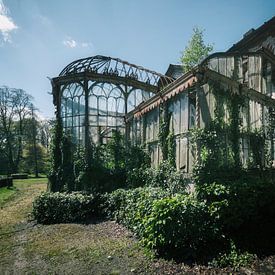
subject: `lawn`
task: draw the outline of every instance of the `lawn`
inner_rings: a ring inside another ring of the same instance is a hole
[[[31,184],[38,184],[40,183],[45,184],[47,180],[46,178],[28,178],[30,179],[18,180],[13,180],[13,187],[4,187],[0,188],[0,208],[1,208],[10,200],[14,198],[14,196],[18,195],[21,189]]]
[[[4,204],[16,194],[16,189],[14,187],[10,188],[6,187],[2,187],[1,189],[0,187],[0,208],[3,207]]]
[[[40,225],[32,220],[31,212],[33,199],[46,189],[47,178],[32,179],[14,181],[15,190],[7,190],[14,193],[8,197],[0,210],[0,274],[187,274],[206,274],[235,273],[228,269],[223,270],[199,266],[190,267],[181,263],[177,264],[173,262],[155,258],[152,253],[145,250],[131,233],[122,226],[112,221],[96,221],[90,224],[70,224]],[[242,269],[240,274],[262,273],[266,274],[275,271],[274,256],[256,264],[253,269]],[[1,191],[1,197],[7,196],[5,191]]]
[[[0,210],[0,274],[5,274],[18,273],[23,274],[27,273],[34,274],[57,274],[61,273],[70,274],[129,274],[133,273],[144,274],[151,274],[159,268],[154,266],[150,256],[139,244],[132,235],[126,229],[112,221],[105,221],[97,222],[87,225],[79,224],[39,225],[32,221],[31,212],[33,199],[42,192],[46,190],[46,179],[14,180],[14,185],[16,189],[16,194],[7,201]]]

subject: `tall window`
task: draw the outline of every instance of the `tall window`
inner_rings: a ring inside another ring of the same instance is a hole
[[[64,129],[69,132],[72,136],[74,142],[79,143],[83,143],[84,139],[84,131],[85,109],[85,99],[83,87],[77,83],[73,83],[69,85],[64,87],[63,86],[63,91],[61,99],[61,116],[63,123]]]
[[[120,88],[114,84],[106,83],[94,83],[90,85],[89,92],[89,119],[90,131],[92,138],[95,142],[101,142],[105,143],[112,134],[112,130],[117,129],[124,131],[125,102],[124,95]]]

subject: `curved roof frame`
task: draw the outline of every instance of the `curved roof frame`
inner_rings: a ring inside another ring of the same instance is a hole
[[[174,79],[170,77],[161,74],[130,63],[117,58],[113,58],[99,55],[91,57],[85,58],[74,61],[68,65],[64,68],[56,79],[59,79],[62,83],[62,80],[71,82],[74,78],[79,79],[85,74],[89,78],[105,82],[110,82],[116,84],[124,84],[143,89],[150,91],[156,92],[170,83],[174,81]]]

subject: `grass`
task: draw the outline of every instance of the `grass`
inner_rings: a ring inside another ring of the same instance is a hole
[[[6,187],[2,187],[1,189],[0,187],[0,208],[3,207],[4,204],[14,196],[16,192],[16,188],[12,187],[10,188]]]
[[[0,188],[0,208],[2,208],[5,204],[6,203],[12,199],[20,192],[20,189],[25,188],[30,185],[33,184],[44,184],[48,181],[47,180],[44,176],[44,178],[32,178],[21,180],[13,180],[13,187],[4,187]]]
[[[26,222],[29,214],[32,209],[32,202],[35,196],[46,190],[46,185],[47,179],[46,178],[42,179],[32,179],[18,180],[14,180],[14,189],[6,191],[5,190],[1,192],[1,200],[6,202],[2,203],[2,207],[0,210],[0,233],[6,229],[10,229],[17,226],[24,221]],[[13,192],[12,194],[9,192]]]
[[[41,192],[46,190],[47,178],[31,178],[24,180],[15,180],[14,185],[16,189],[13,194],[6,201],[0,211],[0,274],[187,274],[207,274],[234,273],[233,270],[210,269],[198,266],[190,267],[184,265],[153,258],[152,253],[144,250],[133,236],[123,227],[111,221],[105,221],[87,225],[76,224],[37,225],[31,219],[32,202]],[[266,263],[259,268],[254,270],[256,274],[272,274],[275,270],[275,258],[270,258]],[[2,191],[0,196],[4,197],[5,191]],[[246,274],[252,274],[251,270],[248,270]]]
[[[31,217],[32,203],[35,197],[40,193],[46,189],[46,184],[47,180],[42,178],[37,179],[32,178],[21,180],[15,180],[14,185],[16,188],[15,195],[5,203],[2,209],[0,209],[0,274],[20,273],[21,274],[57,274],[61,273],[72,274],[130,274],[136,271],[140,274],[151,274],[150,260],[134,238],[129,236],[128,231],[116,223],[109,221],[89,225],[73,224],[41,225],[33,226],[34,222],[30,222]]]
[[[107,221],[102,223],[87,225],[73,224],[64,224],[45,226],[43,228],[34,228],[28,236],[25,248],[25,254],[28,259],[36,258],[41,270],[41,266],[53,273],[58,272],[65,266],[66,273],[71,274],[85,274],[89,271],[93,274],[110,274],[114,272],[118,274],[131,274],[131,270],[138,271],[139,274],[151,274],[149,258],[144,255],[142,247],[133,239],[129,239],[123,228],[113,222]],[[118,235],[113,233],[117,230],[121,232]],[[35,271],[36,267],[32,270]]]
[[[2,201],[6,200],[5,201],[0,209],[0,274],[11,273],[16,273],[16,270],[9,270],[9,267],[15,263],[17,257],[15,247],[17,248],[16,233],[25,228],[32,208],[32,204],[33,198],[39,194],[46,189],[46,183],[47,179],[44,178],[43,180],[35,181],[34,179],[18,180],[14,180],[14,187],[13,194],[7,195],[6,191],[2,191],[1,194]],[[8,268],[6,273],[6,267]]]

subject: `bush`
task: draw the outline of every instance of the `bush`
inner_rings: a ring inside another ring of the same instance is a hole
[[[256,257],[256,256],[247,252],[245,252],[241,253],[236,247],[236,246],[232,240],[230,243],[230,248],[229,252],[222,254],[221,254],[217,257],[210,263],[212,266],[221,268],[232,267],[235,271],[239,269],[241,267],[245,267],[251,264],[252,262]]]
[[[183,193],[185,192],[188,182],[178,170],[167,161],[163,161],[157,168],[151,168],[153,167],[147,168],[143,167],[134,169],[128,172],[127,177],[127,182],[128,186],[132,187],[149,186],[156,187],[160,187],[166,189],[170,194]]]
[[[202,258],[203,254],[210,255],[208,247],[211,243],[213,255],[220,244],[222,238],[219,236],[219,228],[215,227],[212,218],[208,212],[206,204],[198,201],[193,197],[189,195],[182,195],[173,196],[168,192],[161,188],[151,187],[146,187],[129,190],[117,190],[108,195],[107,204],[107,210],[109,217],[113,217],[117,221],[123,224],[141,238],[142,242],[146,247],[155,249],[160,255],[178,258],[191,259]]]
[[[61,223],[80,222],[85,222],[90,218],[98,214],[100,210],[101,196],[97,195],[87,195],[75,192],[70,194],[64,193],[54,192],[56,193],[44,193],[39,196],[35,200],[33,204],[33,215],[38,223],[47,224]]]
[[[143,218],[150,213],[154,200],[168,196],[167,192],[160,188],[146,187],[142,188],[138,188],[129,190],[119,189],[115,191],[108,195],[106,211],[108,217],[114,218],[118,222],[123,224],[132,231],[140,237],[143,233],[144,229],[143,224]]]
[[[0,178],[0,188],[3,187],[12,187],[13,185],[13,178],[9,177],[5,178]]]
[[[13,174],[10,176],[14,179],[28,179],[28,174],[22,173],[24,174]]]
[[[141,167],[139,168],[134,168],[131,170],[127,172],[127,178],[126,182],[128,187],[133,188],[143,187],[146,186],[150,186],[149,182],[153,179],[154,175],[154,169],[152,168]]]
[[[275,184],[267,181],[263,181],[259,179],[243,178],[241,180],[225,184],[215,183],[196,186],[198,197],[201,201],[206,201],[210,212],[224,232],[228,239],[233,239],[237,246],[255,253],[274,253],[275,239],[274,235],[275,229],[274,218],[275,220]]]
[[[171,198],[166,198],[154,201],[150,215],[144,218],[143,221],[145,229],[143,236],[143,242],[147,247],[155,249],[159,252],[160,255],[165,255],[171,257],[192,260],[201,259],[213,256],[217,247],[221,240],[218,229],[213,222],[206,206],[205,203],[197,201],[195,198],[190,195],[179,195]],[[210,246],[212,250],[208,250]]]

